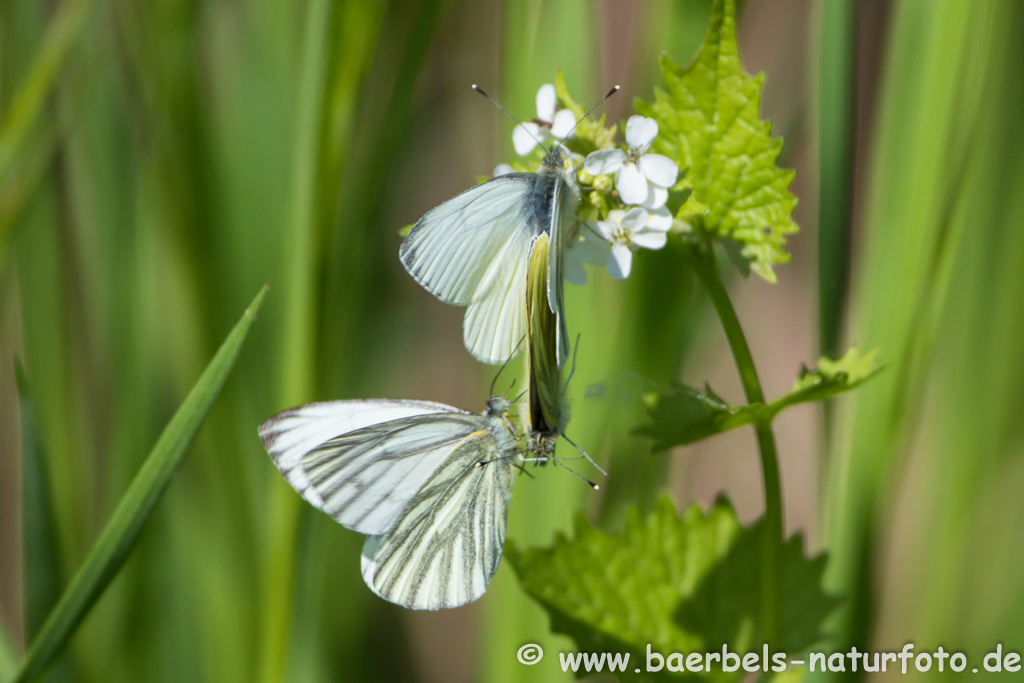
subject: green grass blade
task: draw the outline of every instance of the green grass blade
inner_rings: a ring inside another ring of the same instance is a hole
[[[59,598],[61,582],[58,543],[51,506],[51,492],[47,464],[35,417],[34,408],[22,367],[16,363],[16,374],[20,401],[23,496],[22,505],[23,543],[25,638],[29,641],[37,634],[47,615]]]
[[[856,15],[853,0],[836,0],[822,4],[818,58],[819,187],[818,281],[820,354],[830,358],[836,358],[849,276],[849,235],[851,224],[854,120]]]
[[[228,336],[190,393],[163,432],[79,570],[29,648],[14,681],[28,681],[41,674],[65,645],[81,621],[116,575],[133,548],[141,529],[195,436],[223,386],[266,293],[265,285]]]
[[[8,636],[6,628],[0,623],[0,677],[6,680],[13,676],[16,666],[16,662],[14,652]]]
[[[307,10],[299,89],[288,245],[285,266],[285,328],[293,332],[284,338],[278,387],[284,406],[308,400],[315,388],[313,361],[315,353],[316,307],[314,253],[317,242],[316,183],[321,139],[325,73],[333,4],[325,0],[314,0]],[[269,539],[262,577],[263,618],[258,679],[269,682],[280,679],[284,669],[291,629],[293,578],[295,571],[295,532],[301,511],[299,498],[279,480],[272,491],[268,517]]]
[[[1003,188],[988,178],[1014,177],[1008,135],[993,123],[1012,90],[999,76],[1018,64],[997,51],[1013,23],[996,17],[1010,5],[969,6],[954,2],[901,2],[893,15],[866,196],[864,252],[856,271],[853,316],[860,344],[880,347],[891,370],[863,388],[838,421],[827,514],[832,590],[847,595],[845,609],[833,628],[835,652],[871,642],[885,625],[885,589],[877,580],[894,514],[887,496],[906,484],[909,462],[934,478],[956,458],[976,451],[945,453],[940,448],[957,442],[932,427],[921,429],[931,405],[941,405],[943,383],[935,352],[969,326],[960,318],[948,331],[940,326],[958,297],[972,291],[962,261],[969,248],[1005,226],[1006,220],[989,218],[991,208],[1020,192],[1011,185]],[[1012,378],[1011,369],[977,346],[955,357],[957,366],[995,368]],[[987,313],[995,286],[983,278],[972,312]],[[923,600],[930,605],[970,605],[975,601],[934,591]],[[928,490],[941,492],[937,502],[943,511],[951,510],[957,496],[930,480]],[[976,406],[962,389],[951,394],[957,405]],[[940,422],[943,426],[975,420],[964,412]],[[996,414],[998,403],[987,398],[981,414]],[[813,674],[811,680],[839,680],[836,676]],[[918,511],[917,518],[935,520],[935,514]],[[1004,243],[992,253],[1014,253]],[[938,630],[941,619],[933,617],[928,625]],[[964,472],[957,472],[952,481],[964,482]],[[950,552],[942,560],[967,556]],[[993,320],[985,334],[995,337]],[[928,535],[930,548],[942,547]],[[986,457],[998,451],[981,448]]]
[[[91,0],[74,0],[61,4],[55,17],[48,27],[38,53],[24,79],[15,93],[0,123],[0,196],[7,197],[11,192],[7,185],[18,186],[22,181],[21,175],[9,173],[24,145],[30,142],[43,149],[28,157],[33,161],[41,153],[49,153],[45,136],[29,136],[44,107],[50,98],[69,55],[86,21]],[[0,221],[0,252],[2,252],[11,221]],[[14,191],[14,196],[19,196],[20,192]]]

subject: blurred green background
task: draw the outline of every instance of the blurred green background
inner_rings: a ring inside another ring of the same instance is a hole
[[[576,100],[594,102],[615,82],[624,90],[602,108],[612,120],[628,116],[635,95],[650,100],[662,49],[684,63],[696,50],[710,14],[709,0],[650,1],[309,0],[296,3],[230,0],[1,0],[0,25],[0,681],[85,555],[156,437],[262,282],[272,288],[225,390],[125,567],[49,674],[53,681],[533,680],[538,675],[514,659],[523,642],[540,642],[550,654],[573,646],[547,634],[547,621],[503,566],[479,603],[444,613],[410,613],[371,596],[358,574],[359,536],[310,511],[277,474],[255,436],[258,422],[291,405],[322,399],[382,396],[429,399],[480,411],[495,369],[476,364],[461,345],[462,310],[440,304],[416,285],[397,262],[398,230],[511,157],[511,123],[468,87],[477,82],[517,115],[532,117],[536,90],[562,68]],[[1024,104],[1024,6],[1014,0],[747,0],[740,14],[740,43],[748,72],[768,71],[762,111],[786,140],[782,165],[797,168],[798,234],[777,286],[736,277],[732,289],[769,397],[788,388],[801,364],[853,344],[881,348],[888,369],[877,379],[829,407],[801,406],[776,421],[789,531],[805,530],[809,551],[830,550],[829,587],[849,598],[831,626],[835,644],[854,642],[878,650],[947,647],[981,656],[992,648],[1024,649],[1024,421],[1024,360],[1019,341],[1024,325],[1024,139],[1018,127]],[[710,383],[730,400],[742,397],[721,329],[672,248],[643,254],[624,284],[595,272],[588,286],[569,289],[571,331],[582,334],[569,434],[611,469],[601,495],[551,467],[516,484],[508,534],[521,545],[546,544],[582,508],[594,522],[615,528],[626,505],[651,506],[653,493],[668,486],[681,504],[727,492],[746,521],[761,513],[760,473],[752,434],[743,431],[657,457],[624,433],[636,422],[636,377]],[[36,419],[23,422],[14,379],[15,358],[23,363]]]

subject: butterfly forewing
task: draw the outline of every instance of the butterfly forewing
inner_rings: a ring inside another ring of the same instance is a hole
[[[302,458],[302,466],[311,485],[323,502],[320,508],[346,527],[367,534],[379,534],[390,529],[409,501],[424,485],[438,468],[442,467],[466,437],[479,429],[482,418],[478,415],[430,414],[405,418],[365,428],[331,439]]]
[[[480,597],[497,568],[504,542],[508,507],[517,447],[501,421],[495,417],[488,428],[467,436],[410,501],[389,534],[369,538],[364,548],[362,563],[364,580],[381,597],[413,609],[441,609],[459,606]]]
[[[421,401],[368,400],[364,401],[337,401],[309,404],[285,411],[263,423],[259,431],[265,447],[283,476],[308,502],[331,515],[340,523],[362,533],[382,533],[388,529],[403,506],[457,441],[481,427],[485,418],[443,404]],[[390,425],[398,427],[392,440]],[[370,501],[379,501],[379,507],[370,506]]]
[[[530,233],[525,224],[524,212],[527,198],[533,187],[533,174],[508,174],[478,185],[436,207],[417,222],[400,249],[400,260],[417,282],[444,302],[468,307],[464,340],[472,355],[485,362],[498,364],[510,357],[523,331],[522,291],[524,286],[524,255],[528,248]]]
[[[564,308],[564,257],[571,241],[579,200],[578,189],[571,177],[563,171],[558,170],[552,198],[550,233],[551,244],[547,277],[547,288],[548,302],[551,311],[556,317],[557,356],[559,369],[563,366],[569,354],[569,347]]]

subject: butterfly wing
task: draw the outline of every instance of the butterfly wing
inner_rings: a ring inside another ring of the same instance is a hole
[[[435,207],[416,223],[399,250],[402,263],[417,282],[444,302],[469,307],[465,318],[464,340],[469,351],[481,361],[494,364],[503,362],[511,356],[524,331],[525,322],[524,303],[526,259],[532,232],[523,214],[534,185],[534,174],[507,174],[478,185]]]
[[[259,429],[260,436],[274,463],[289,483],[310,503],[347,527],[364,534],[382,534],[391,529],[407,504],[468,436],[486,427],[488,421],[483,417],[441,404],[421,401],[357,400],[308,404],[284,412],[264,422]]]
[[[559,170],[553,188],[553,195],[551,205],[551,245],[547,278],[547,292],[550,309],[556,316],[556,335],[558,368],[562,367],[569,355],[569,345],[564,310],[563,284],[564,280],[564,256],[573,234],[576,213],[579,202],[578,191],[573,180],[563,171]]]
[[[527,283],[527,349],[529,388],[528,401],[531,433],[559,434],[568,418],[557,355],[559,318],[551,309],[547,295],[548,271],[551,261],[549,234],[541,233],[535,240],[530,253]]]
[[[382,598],[412,609],[443,609],[456,607],[475,600],[482,595],[497,568],[504,544],[516,446],[503,427],[492,425],[490,429],[483,429],[468,435],[441,465],[430,476],[387,534],[369,537],[363,547],[362,574],[367,585]]]

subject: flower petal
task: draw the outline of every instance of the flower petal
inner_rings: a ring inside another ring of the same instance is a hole
[[[632,236],[632,241],[636,246],[651,249],[660,249],[665,246],[667,239],[667,232],[645,230],[638,232],[634,232]]]
[[[514,170],[509,164],[505,163],[499,163],[495,168],[493,173],[493,177],[497,177],[508,174],[514,172]]]
[[[642,203],[648,194],[648,184],[641,170],[633,162],[626,162],[616,176],[616,187],[624,203],[636,205]]]
[[[644,200],[637,203],[641,206],[650,210],[658,209],[663,207],[667,201],[668,195],[668,191],[664,188],[659,187],[651,182],[647,182],[647,195]]]
[[[614,173],[621,169],[626,157],[625,153],[621,150],[617,149],[595,151],[588,156],[584,165],[584,170],[592,176],[602,175]]]
[[[669,188],[676,183],[678,175],[678,167],[676,163],[666,156],[658,154],[645,154],[639,159],[639,164],[648,180],[653,183],[663,188]]]
[[[528,122],[517,125],[514,129],[512,135],[514,148],[517,154],[521,156],[528,154],[535,148],[541,138],[541,128],[532,122]]]
[[[673,218],[670,211],[665,207],[658,207],[660,208],[648,210],[649,216],[646,228],[654,231],[667,232],[672,226],[673,222]]]
[[[576,252],[576,247],[572,247],[568,252],[568,258],[565,259],[563,275],[565,281],[575,285],[582,285],[586,284],[588,278],[583,263]]]
[[[646,150],[657,136],[658,130],[658,123],[653,119],[637,115],[632,115],[627,122],[626,131],[626,139],[627,143],[630,147],[635,149]]]
[[[624,244],[619,242],[612,245],[611,252],[607,264],[608,269],[613,278],[621,280],[629,276],[631,267],[632,251]]]
[[[617,226],[615,223],[603,221],[588,221],[585,225],[588,229],[598,236],[607,241],[611,241]]]
[[[605,240],[593,241],[585,240],[577,243],[571,250],[575,259],[581,263],[585,263],[593,265],[602,266],[606,264],[608,260],[611,247],[611,243]]]
[[[554,118],[556,101],[556,92],[553,84],[545,84],[540,87],[536,97],[537,115],[539,120],[547,122],[552,122]]]
[[[563,109],[555,113],[551,130],[552,136],[557,139],[563,139],[572,131],[576,124],[576,118],[572,111],[567,109]]]
[[[622,219],[620,223],[621,227],[626,228],[632,231],[636,231],[645,228],[648,222],[649,216],[646,210],[638,207],[630,210]]]

